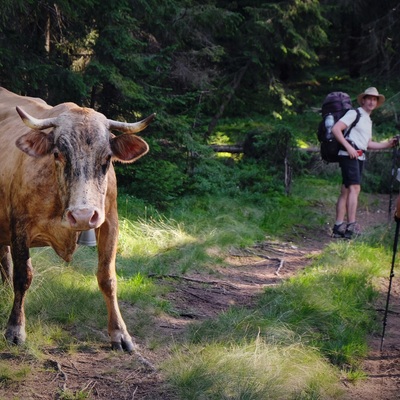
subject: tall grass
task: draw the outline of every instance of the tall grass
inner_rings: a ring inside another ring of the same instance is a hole
[[[180,398],[189,400],[196,399],[251,399],[255,400],[274,399],[304,399],[333,398],[340,393],[339,387],[335,378],[336,372],[334,368],[327,363],[311,348],[307,348],[299,344],[293,344],[289,346],[283,346],[267,343],[259,337],[248,343],[240,345],[225,345],[221,343],[216,343],[205,346],[193,346],[186,350],[179,352],[168,366],[172,383],[177,388]]]

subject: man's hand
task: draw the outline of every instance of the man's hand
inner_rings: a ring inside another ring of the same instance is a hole
[[[399,145],[399,141],[400,137],[398,136],[396,136],[392,138],[389,141],[389,147],[397,147]]]

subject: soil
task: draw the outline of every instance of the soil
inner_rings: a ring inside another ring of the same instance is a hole
[[[59,348],[50,348],[45,351],[45,357],[41,358],[22,352],[0,352],[0,360],[7,360],[10,369],[21,372],[21,381],[7,381],[5,371],[0,371],[0,399],[75,399],[82,398],[116,400],[124,399],[172,400],[177,398],[165,383],[158,366],[168,357],[168,344],[181,338],[187,326],[193,322],[213,318],[233,305],[251,306],[257,296],[266,286],[275,285],[300,271],[312,262],[313,256],[319,254],[326,244],[332,240],[329,235],[330,227],[323,227],[320,232],[309,232],[306,226],[296,226],[283,243],[267,239],[261,244],[245,250],[231,249],[226,259],[226,266],[213,269],[212,275],[190,273],[184,276],[153,276],[159,284],[174,288],[166,296],[180,316],[157,316],[153,322],[151,335],[136,337],[137,347],[133,355],[110,351],[106,334],[98,333],[100,344],[96,347],[82,344],[72,353]],[[369,338],[369,353],[362,365],[367,377],[354,383],[343,381],[344,399],[371,400],[387,400],[400,399],[400,280],[393,277],[391,304],[382,351],[380,333]],[[359,208],[359,220],[363,222],[361,228],[366,229],[388,222],[388,196],[368,196],[368,201]],[[376,309],[383,318],[389,279],[383,279],[379,282],[381,295]],[[127,304],[121,303],[121,310],[128,324],[137,311]],[[90,393],[89,397],[78,397],[84,393]],[[70,334],[77,335],[77,331]]]

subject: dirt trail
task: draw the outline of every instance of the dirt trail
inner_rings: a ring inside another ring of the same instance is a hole
[[[49,348],[44,360],[27,356],[15,356],[12,351],[0,353],[0,360],[6,360],[10,368],[20,370],[22,365],[28,365],[31,371],[19,382],[6,382],[0,377],[0,399],[58,399],[62,390],[66,393],[90,392],[90,399],[124,400],[128,399],[173,400],[177,397],[164,385],[162,376],[156,366],[168,357],[165,344],[180,337],[189,323],[214,317],[232,305],[243,305],[250,306],[262,289],[269,285],[276,285],[282,280],[297,273],[312,261],[312,254],[318,254],[329,241],[328,228],[317,232],[308,232],[304,226],[294,227],[284,244],[267,239],[261,244],[250,249],[240,251],[232,249],[226,260],[227,266],[214,271],[212,276],[197,275],[158,277],[158,283],[175,287],[166,297],[180,313],[178,317],[162,316],[155,319],[153,328],[157,336],[157,346],[153,346],[149,339],[140,339],[136,354],[131,355],[109,352],[108,340],[103,333],[98,332],[99,340],[103,345],[96,348],[80,346],[72,355],[59,349]],[[383,351],[380,351],[380,336],[370,338],[370,352],[362,365],[368,376],[356,385],[344,382],[345,399],[364,400],[387,400],[400,399],[400,278],[396,276],[393,280],[391,303],[393,312],[389,314]],[[359,210],[364,229],[387,221],[387,196],[376,196]],[[121,308],[127,320],[134,320],[138,310],[134,310],[127,304],[122,303]],[[377,307],[382,316],[386,299],[387,279],[382,279],[382,297]],[[79,335],[77,331],[70,335]]]

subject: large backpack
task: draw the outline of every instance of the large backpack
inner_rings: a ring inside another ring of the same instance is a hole
[[[353,109],[350,97],[347,93],[341,92],[332,92],[327,95],[322,104],[321,112],[322,116],[322,119],[319,125],[317,134],[320,145],[320,150],[321,158],[328,163],[337,162],[338,160],[338,153],[341,148],[341,146],[336,140],[331,131],[332,126],[351,109]],[[356,108],[357,114],[355,121],[344,131],[344,136],[347,137],[352,129],[358,122],[360,118],[360,113]]]

